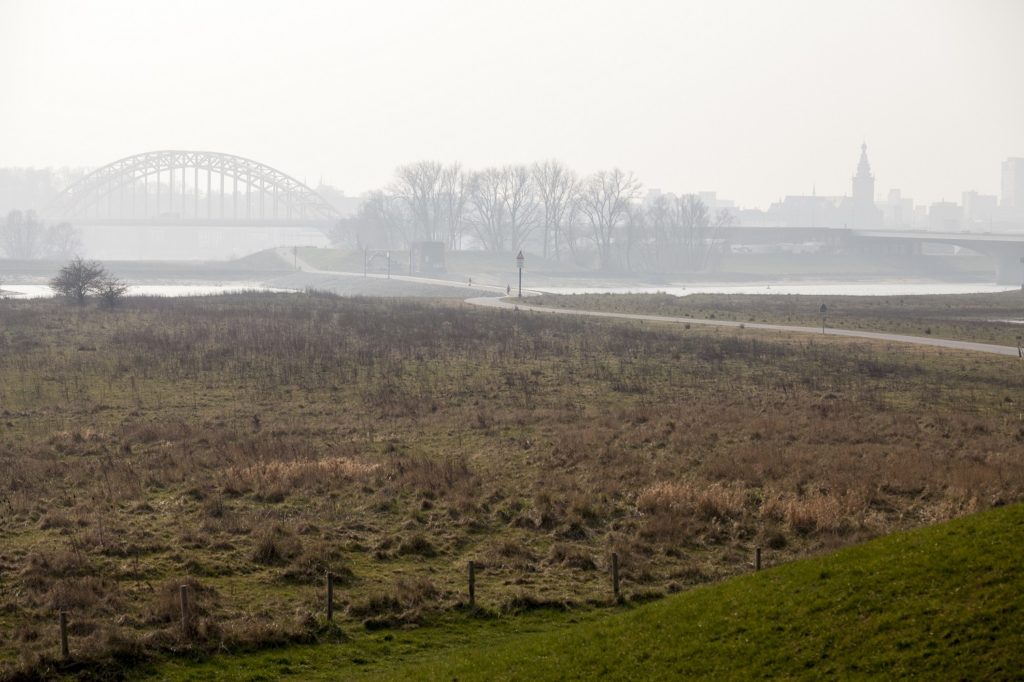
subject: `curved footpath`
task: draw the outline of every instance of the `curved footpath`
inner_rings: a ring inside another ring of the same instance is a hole
[[[490,297],[467,298],[466,303],[485,307],[522,310],[546,313],[609,318],[676,324],[684,324],[764,330],[782,332],[851,337],[875,340],[980,352],[999,355],[1019,357],[1021,352],[1015,347],[974,342],[864,331],[826,328],[824,335],[821,328],[694,318],[639,314],[604,312],[537,306]]]
[[[644,321],[674,324],[683,324],[754,329],[781,332],[849,337],[978,352],[1007,356],[1020,357],[1022,352],[1016,347],[965,341],[864,331],[826,328],[824,332],[818,327],[795,326],[644,314],[618,313],[535,306],[495,297],[474,297],[464,300],[468,304],[492,308],[515,309],[546,313]],[[457,281],[393,274],[387,278],[413,283],[428,284],[468,289],[467,284]],[[383,274],[333,271],[317,269],[299,257],[298,262],[303,272],[327,275],[360,277],[385,278]],[[501,287],[480,284],[473,287],[501,294],[505,292]],[[293,263],[294,256],[280,249],[278,255],[287,262]],[[536,295],[542,292],[524,290],[527,295]]]

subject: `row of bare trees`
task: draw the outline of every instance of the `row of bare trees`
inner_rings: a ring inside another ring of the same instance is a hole
[[[663,194],[648,202],[640,202],[642,185],[633,174],[615,169],[580,178],[573,170],[554,160],[528,165],[509,165],[468,172],[458,164],[445,165],[434,161],[422,161],[397,168],[392,182],[385,188],[371,192],[357,214],[340,222],[331,236],[336,243],[369,248],[405,249],[413,242],[428,241],[444,242],[449,250],[476,248],[499,253],[512,253],[525,248],[552,260],[591,264],[602,269],[675,271],[704,269],[715,244],[714,230],[730,221],[727,212],[714,215],[696,196]]]
[[[78,231],[68,223],[49,225],[45,224],[31,211],[23,212],[13,209],[0,224],[0,254],[12,259],[64,259],[74,256],[82,249]]]

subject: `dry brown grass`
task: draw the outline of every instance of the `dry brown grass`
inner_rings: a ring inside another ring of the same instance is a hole
[[[133,300],[112,314],[72,310],[51,302],[2,302],[0,312],[0,471],[0,660],[7,670],[44,666],[52,652],[55,609],[68,608],[76,627],[72,648],[78,657],[139,656],[157,651],[208,650],[320,637],[323,574],[336,573],[340,616],[372,627],[420,621],[464,602],[466,561],[479,561],[477,604],[512,611],[608,601],[608,557],[619,554],[625,594],[642,598],[748,570],[754,545],[769,548],[768,563],[1024,498],[1023,420],[1017,394],[1024,377],[1016,360],[878,346],[838,339],[762,337],[747,331],[700,331],[463,309],[458,306],[294,296],[240,296],[197,300]],[[173,588],[194,584],[197,612],[188,638],[181,634]]]

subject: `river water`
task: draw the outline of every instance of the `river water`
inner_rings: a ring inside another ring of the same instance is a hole
[[[222,294],[256,290],[261,291],[285,292],[290,290],[269,287],[257,282],[231,282],[227,283],[194,285],[130,285],[126,295],[136,296],[186,297]],[[52,297],[53,293],[48,285],[2,284],[3,296],[20,299],[33,298],[45,298]]]
[[[815,282],[738,283],[597,286],[533,286],[532,291],[557,294],[632,293],[663,293],[679,296],[704,293],[723,294],[789,294],[821,297],[838,296],[895,296],[984,293],[994,293],[1019,289],[1014,286],[980,283],[946,283],[895,280],[883,282]],[[291,290],[269,287],[259,282],[244,281],[202,284],[131,285],[127,295],[178,297],[212,295],[256,290],[261,291],[284,292]],[[50,297],[54,294],[46,284],[2,284],[3,295],[21,299]]]
[[[654,286],[618,286],[536,287],[535,290],[553,294],[636,293],[663,293],[678,296],[697,294],[747,294],[778,295],[787,294],[817,296],[895,296],[985,293],[993,293],[1016,290],[1020,287],[982,283],[952,283],[909,281],[896,280],[884,282],[803,282],[750,283],[678,284]]]

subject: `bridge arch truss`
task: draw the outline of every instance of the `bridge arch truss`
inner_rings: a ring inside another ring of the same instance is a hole
[[[309,226],[330,224],[340,216],[319,194],[298,180],[265,164],[235,155],[204,151],[162,150],[143,153],[121,159],[95,170],[66,188],[47,212],[48,217],[83,224],[176,224]]]

